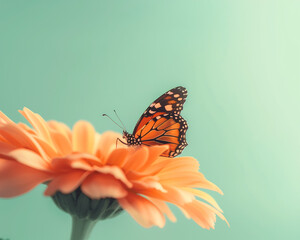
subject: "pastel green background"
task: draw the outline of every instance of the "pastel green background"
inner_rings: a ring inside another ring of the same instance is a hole
[[[207,178],[218,185],[225,192],[224,196],[212,192],[231,225],[230,229],[222,220],[217,219],[215,230],[206,231],[174,209],[179,221],[175,224],[168,221],[165,228],[142,229],[126,212],[117,218],[98,223],[91,235],[91,240],[102,239],[125,239],[135,240],[170,239],[174,240],[187,239],[226,239],[231,240],[300,239],[300,186],[300,110],[299,106],[300,80],[300,1],[278,1],[215,1],[211,0],[175,1],[152,0],[62,1],[55,0],[49,1],[34,0],[20,1],[0,0],[0,109],[15,121],[25,121],[17,111],[25,106],[40,114],[47,120],[53,119],[65,122],[71,127],[79,118],[90,121],[99,132],[110,130],[121,131],[112,122],[99,115],[103,113],[112,114],[115,108],[128,129],[132,130],[138,118],[152,100],[171,88],[181,85],[188,89],[189,95],[182,114],[189,124],[187,135],[188,146],[181,155],[191,155],[199,160],[201,169]],[[70,217],[56,208],[51,199],[43,196],[44,186],[40,186],[30,192],[17,198],[0,200],[0,237],[15,240],[38,240],[69,239],[71,224]]]

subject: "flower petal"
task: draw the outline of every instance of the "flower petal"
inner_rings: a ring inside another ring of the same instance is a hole
[[[37,143],[42,148],[46,155],[50,158],[56,157],[58,154],[57,150],[55,148],[52,144],[50,144],[38,136],[34,135],[32,136]]]
[[[2,151],[0,151],[0,156],[12,158],[20,163],[21,163],[32,168],[33,168],[44,171],[50,171],[51,169],[49,163],[47,162],[38,155],[30,150],[22,148],[15,149],[10,151],[6,153],[4,153],[3,148],[3,143],[0,143],[0,149],[2,149]]]
[[[132,193],[128,193],[128,194],[125,198],[119,199],[118,200],[121,207],[127,211],[138,223],[144,227],[148,228],[154,225],[156,225],[161,228],[165,225],[165,219],[161,211],[155,205],[145,198],[136,194]]]
[[[133,180],[132,182],[133,184],[133,188],[136,190],[134,191],[138,191],[142,189],[155,189],[165,193],[167,192],[159,182],[157,177],[149,176],[145,177],[143,177],[137,180]]]
[[[193,201],[195,198],[193,194],[182,190],[178,188],[167,186],[163,186],[164,188],[167,192],[165,193],[161,191],[154,189],[139,189],[139,193],[144,195],[147,196],[172,203],[178,205],[182,205]]]
[[[173,168],[175,169],[170,169],[166,170],[164,169],[158,173],[157,172],[157,176],[160,178],[160,182],[164,185],[169,185],[179,187],[195,187],[208,189],[216,191],[220,193],[220,194],[224,194],[223,193],[217,186],[206,179],[202,173],[198,172],[185,171],[181,171],[181,169]]]
[[[51,174],[49,173],[34,169],[19,163],[15,161],[0,158],[0,197],[8,198],[9,197],[14,197],[25,193],[29,191],[39,184],[51,179]]]
[[[38,135],[39,136],[45,141],[51,145],[52,143],[51,134],[50,136],[49,129],[45,120],[38,114],[33,112],[29,109],[25,107],[24,106],[23,111],[19,110],[19,111],[30,123],[36,131]]]
[[[63,123],[52,120],[50,121],[47,122],[47,123],[51,130],[55,130],[55,131],[60,133],[64,135],[65,137],[71,141],[72,135],[72,133],[69,127]]]
[[[18,124],[17,122],[17,126],[21,128],[27,132],[28,133],[32,135],[35,135],[36,137],[36,133],[35,130],[34,130],[27,125],[23,123],[19,122]]]
[[[0,123],[5,123],[3,124],[8,123],[12,123],[10,124],[15,123],[1,111],[0,112]]]
[[[93,154],[94,147],[95,141],[95,131],[93,127],[89,122],[83,121],[79,121],[74,125],[73,130],[72,143],[73,147],[73,151],[78,152],[82,152],[86,153]]]
[[[132,183],[129,181],[124,173],[119,167],[115,166],[106,166],[100,167],[94,166],[94,170],[95,170],[101,173],[105,174],[109,174],[113,176],[115,178],[119,180],[123,183],[129,188],[130,188],[132,187]]]
[[[90,173],[91,172],[79,170],[74,170],[66,173],[63,173],[57,176],[48,184],[47,188],[44,193],[46,196],[50,196],[55,194],[58,190],[59,191],[65,194],[70,193],[79,187],[82,182]]]
[[[187,219],[191,219],[191,216],[188,214],[186,210],[178,205],[177,206],[181,211]]]
[[[203,228],[207,229],[214,228],[215,223],[216,219],[215,213],[204,207],[200,204],[199,205],[199,201],[194,201],[194,202],[184,205],[183,207],[195,222]]]
[[[106,164],[109,165],[116,165],[120,167],[122,167],[124,165],[127,158],[127,156],[129,153],[129,149],[125,148],[117,148],[119,149],[115,149],[112,151],[107,159]]]
[[[51,130],[50,131],[53,142],[54,145],[56,149],[62,156],[65,155],[72,153],[72,144],[69,138],[68,138],[64,135],[62,133]]]
[[[7,142],[16,147],[25,148],[29,149],[37,153],[42,156],[45,160],[49,160],[49,157],[47,156],[42,148],[32,136],[16,124],[12,123],[14,124],[7,124],[0,126],[0,136],[2,136],[6,141]]]
[[[176,222],[176,218],[175,216],[170,209],[167,204],[163,201],[157,199],[151,198],[149,198],[151,201],[152,202],[157,206],[155,207],[158,207],[162,213],[166,214],[166,215],[172,222]]]
[[[122,198],[126,196],[127,192],[119,180],[115,179],[112,175],[106,174],[97,173],[93,173],[83,182],[81,186],[81,190],[88,196],[93,199],[97,199],[110,197],[113,198]]]
[[[214,199],[214,198],[205,192],[202,191],[197,189],[189,188],[184,188],[182,189],[192,193],[196,196],[201,198],[209,203],[219,211],[222,212],[221,208],[220,207]]]
[[[160,181],[164,184],[171,185],[179,187],[185,187],[195,184],[199,183],[206,182],[206,180],[203,174],[199,172],[183,172],[179,169],[175,170],[177,171],[171,171],[165,172],[167,171],[162,171],[156,175],[160,178]]]
[[[229,225],[229,224],[223,215],[217,210],[211,206],[207,204],[197,200],[196,200],[192,202],[181,206],[191,217],[196,223],[202,227],[207,229],[214,228],[215,223],[216,219],[216,214]]]
[[[135,171],[137,170],[146,163],[149,155],[149,148],[144,146],[141,146],[137,147],[131,148],[135,150],[134,151],[130,151],[130,153],[125,164],[121,167],[127,172],[128,171]]]
[[[171,172],[173,173],[175,171],[198,172],[199,167],[199,163],[198,162],[195,158],[191,157],[180,157],[172,158],[171,162],[169,158],[163,157],[159,157],[154,163],[153,165],[149,166],[149,167],[146,171],[150,173],[165,172]]]
[[[102,165],[96,157],[92,155],[84,153],[74,153],[63,157],[59,157],[52,159],[52,166],[55,170],[60,171],[64,171],[69,170],[72,168],[80,168],[79,165],[82,166],[81,170],[88,170],[92,171],[93,170],[93,166],[102,166]]]
[[[150,146],[149,149],[149,155],[147,161],[142,165],[141,166],[138,170],[141,171],[147,170],[149,166],[153,164],[159,157],[162,153],[169,149],[169,145],[159,145],[155,146]],[[173,162],[173,159],[172,160]]]
[[[98,144],[97,149],[97,154],[100,159],[101,157],[101,161],[105,164],[107,159],[108,159],[109,154],[115,149],[116,149],[117,139],[123,137],[118,133],[117,133],[110,131],[106,131],[108,132],[105,132],[101,135],[97,144]],[[120,144],[119,143],[118,148],[123,148],[122,144]]]

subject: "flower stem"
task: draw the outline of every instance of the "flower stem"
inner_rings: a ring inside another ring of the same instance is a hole
[[[83,218],[78,218],[78,217],[73,215],[72,218],[72,231],[71,240],[86,240],[88,239],[91,232],[97,221],[93,221],[89,219]]]

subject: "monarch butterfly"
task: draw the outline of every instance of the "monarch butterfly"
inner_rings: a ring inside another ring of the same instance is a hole
[[[168,91],[158,98],[147,108],[138,121],[134,129],[132,135],[125,130],[123,130],[123,137],[126,141],[126,145],[145,145],[149,146],[154,145],[169,145],[169,149],[162,153],[161,156],[170,157],[174,157],[181,153],[187,145],[186,138],[186,132],[188,128],[187,122],[179,115],[182,109],[187,96],[187,90],[183,87],[179,86]]]

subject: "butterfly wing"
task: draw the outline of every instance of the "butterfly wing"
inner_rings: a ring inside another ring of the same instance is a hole
[[[137,132],[137,137],[140,137],[142,144],[150,146],[153,145],[165,145],[165,144],[169,145],[169,149],[161,155],[163,156],[170,157],[174,157],[181,153],[183,149],[187,146],[186,137],[185,135],[188,128],[187,123],[180,115],[167,113],[162,115],[157,116],[149,121],[142,129]]]
[[[186,122],[180,115],[187,96],[187,90],[183,87],[177,87],[172,89],[165,93],[153,102],[146,110],[142,115],[139,120],[133,132],[133,136],[137,139],[140,138],[142,144],[150,146],[153,145],[161,145],[168,144],[170,149],[163,153],[161,156],[174,157],[181,153],[187,144],[185,135],[188,127]]]
[[[187,95],[187,90],[183,87],[179,86],[172,89],[162,95],[158,98],[147,108],[138,121],[133,132],[133,136],[137,137],[136,133],[140,130],[152,119],[156,117],[167,113],[175,115],[179,115],[183,108],[183,104],[185,103]]]

